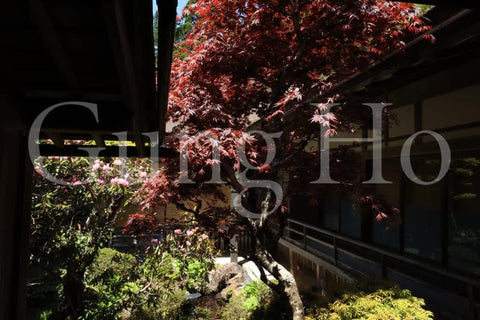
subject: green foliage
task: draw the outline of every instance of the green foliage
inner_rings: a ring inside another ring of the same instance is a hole
[[[173,54],[175,58],[183,60],[188,54],[192,49],[192,48],[187,45],[185,41],[188,36],[192,31],[198,18],[195,14],[188,12],[181,16],[181,19],[177,23],[174,39],[175,45]],[[184,8],[187,8],[191,5],[197,3],[198,0],[189,0]]]
[[[198,227],[185,230],[176,229],[174,233],[167,236],[165,240],[155,245],[150,259],[158,259],[161,253],[168,253],[171,257],[175,259],[175,264],[178,269],[171,273],[181,272],[187,276],[187,289],[193,292],[202,292],[206,285],[208,272],[214,268],[214,259],[218,252],[212,239],[206,234],[199,231]]]
[[[102,278],[108,278],[116,274],[117,275],[127,276],[131,274],[133,269],[135,268],[137,264],[136,259],[133,255],[122,253],[110,248],[103,248],[99,250],[98,255],[93,263],[88,267],[86,274],[86,278],[88,282],[97,281]]]
[[[198,291],[205,287],[208,271],[213,268],[213,256],[204,255],[212,250],[213,242],[197,231],[189,230],[188,234],[174,234],[161,244],[152,243],[153,249],[151,247],[147,252],[145,261],[141,264],[137,264],[135,258],[131,255],[120,253],[115,250],[107,248],[99,250],[99,254],[87,271],[87,281],[88,289],[92,291],[94,297],[88,302],[84,319],[176,319],[180,316],[182,309],[186,302],[187,290]],[[196,239],[202,239],[200,246],[191,244],[187,249],[185,237],[191,240]]]
[[[109,243],[116,217],[125,211],[127,206],[133,201],[138,183],[143,180],[135,177],[145,176],[150,164],[149,160],[98,159],[93,162],[86,158],[78,157],[46,157],[36,159],[35,173],[33,178],[31,236],[29,273],[30,277],[27,289],[27,302],[31,312],[37,317],[49,315],[53,318],[79,317],[84,313],[85,303],[93,293],[86,288],[85,281],[86,271],[96,258],[98,251]],[[47,177],[46,170],[57,179],[57,183],[51,182]]]
[[[172,235],[160,244],[152,242],[153,250],[147,250],[145,263],[138,265],[134,256],[121,253],[105,247],[110,241],[114,223],[118,215],[124,212],[137,196],[136,189],[150,166],[147,160],[98,159],[91,163],[87,158],[64,158],[52,157],[40,159],[44,167],[36,167],[33,190],[30,277],[28,287],[28,302],[30,311],[36,318],[115,319],[177,319],[186,300],[187,288],[194,289],[204,287],[209,269],[213,268],[214,244],[207,235],[199,232],[198,228]],[[63,182],[70,182],[70,185],[55,184],[43,178],[45,168]]]
[[[156,249],[162,252],[167,252],[174,257],[179,260],[185,265],[194,262],[199,261],[208,265],[209,271],[214,265],[214,259],[218,252],[213,241],[208,234],[201,232],[199,228],[196,227],[184,230],[178,229],[171,234],[167,236],[165,240],[155,245]]]
[[[202,291],[205,287],[207,283],[207,274],[211,269],[211,265],[204,262],[197,260],[193,260],[195,261],[189,263],[187,267],[188,283],[188,288],[195,291]]]
[[[182,279],[182,264],[167,253],[152,254],[143,264],[138,265],[133,256],[120,253],[112,249],[101,249],[97,258],[88,271],[88,288],[94,293],[94,297],[88,303],[83,319],[118,319],[122,318],[137,319],[176,319],[180,313],[182,306],[185,302],[187,293],[184,288],[186,280]]]
[[[174,56],[178,58],[183,59],[187,56],[188,49],[186,45],[182,42],[186,39],[188,34],[192,31],[195,25],[196,19],[197,21],[197,16],[191,13],[187,13],[181,15],[177,21],[174,36],[174,41],[175,45],[174,52]],[[157,10],[153,18],[153,29],[154,43],[155,49],[157,49],[158,41],[158,27],[159,15]],[[186,3],[185,8],[187,8],[191,5],[196,3],[199,0],[190,0]],[[159,53],[155,50],[155,57]]]
[[[226,306],[220,310],[220,319],[231,320],[246,320],[250,319],[248,312],[243,306],[244,298],[240,296],[235,296],[230,299],[230,300]]]
[[[86,283],[87,287],[92,293],[92,297],[87,303],[84,319],[114,319],[118,312],[122,311],[123,305],[123,301],[127,299],[129,295],[137,293],[139,289],[135,282],[130,282],[135,280],[136,260],[134,256],[122,253],[110,248],[104,248],[99,250],[98,255],[93,263],[89,267],[86,272]]]
[[[231,297],[230,301],[228,303],[221,311],[220,319],[240,319],[244,320],[251,319],[265,319],[272,296],[272,293],[269,287],[261,281],[253,281],[246,285],[242,290],[239,295]]]
[[[44,311],[40,313],[39,318],[41,320],[45,320],[50,319],[48,318],[52,315],[52,311],[50,310],[46,311]]]
[[[162,252],[157,249],[146,260],[140,267],[141,273],[142,271],[144,277],[152,279],[160,278],[164,281],[169,285],[177,283],[181,279],[184,268],[184,264],[179,260],[174,258],[167,252]]]
[[[187,13],[187,14],[182,15],[181,20],[177,22],[177,26],[175,32],[175,38],[174,36],[175,43],[178,43],[184,41],[189,33],[192,31],[194,26],[197,19],[197,16],[191,13]],[[186,3],[185,8],[187,8],[191,5],[197,3],[198,0],[190,0]]]
[[[241,293],[244,298],[243,307],[251,314],[255,313],[262,309],[265,302],[270,295],[270,290],[267,285],[260,281],[253,281],[245,286]]]
[[[476,158],[464,158],[453,160],[451,166],[451,170],[454,176],[455,184],[453,190],[453,199],[456,201],[465,201],[477,199],[478,195],[476,194],[477,186],[473,183],[478,175],[480,171],[480,160]]]
[[[433,5],[421,4],[415,4],[415,8],[416,7],[418,11],[417,16],[421,16],[425,15],[428,11],[432,10],[434,7]]]
[[[185,266],[181,261],[173,257],[167,252],[161,252],[155,249],[149,256],[143,264],[138,267],[138,278],[136,282],[141,289],[136,292],[131,298],[131,302],[128,309],[131,310],[132,319],[176,319],[180,315],[181,307],[185,304],[187,292],[185,288],[187,281],[184,270]]]
[[[363,286],[351,288],[338,299],[327,306],[328,307],[310,310],[310,319],[329,320],[372,319],[370,320],[404,320],[408,319],[423,320],[433,319],[433,313],[424,309],[425,305],[424,300],[413,296],[409,290],[402,289],[397,286],[392,286],[384,284],[377,287],[369,286]]]

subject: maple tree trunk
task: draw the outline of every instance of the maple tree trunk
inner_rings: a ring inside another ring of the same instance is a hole
[[[269,241],[265,230],[268,228],[266,221],[269,204],[271,197],[271,193],[267,192],[264,199],[260,205],[262,214],[261,218],[253,223],[253,226],[255,238],[255,256],[262,266],[277,279],[282,290],[281,290],[288,300],[292,311],[292,320],[304,320],[304,309],[303,304],[294,276],[282,265],[276,261],[266,248]]]
[[[288,299],[290,306],[292,310],[292,319],[297,320],[304,320],[304,312],[303,303],[294,277],[286,268],[276,261],[273,258],[269,252],[261,248],[257,248],[255,252],[255,256],[265,269],[273,275],[279,282],[283,290],[283,292]]]

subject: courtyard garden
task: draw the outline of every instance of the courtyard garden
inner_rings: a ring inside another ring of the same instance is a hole
[[[407,42],[431,29],[421,16],[431,7],[379,0],[339,1],[295,1],[191,0],[178,20],[171,76],[167,120],[170,128],[164,142],[177,156],[168,158],[74,157],[43,157],[36,160],[33,184],[29,268],[27,291],[29,314],[35,319],[309,319],[434,319],[423,300],[393,284],[374,281],[344,284],[313,298],[299,291],[291,270],[276,259],[275,250],[288,220],[290,197],[300,195],[312,203],[329,195],[349,192],[353,198],[351,205],[389,227],[399,223],[399,210],[360,182],[359,154],[343,148],[332,151],[331,172],[338,185],[311,183],[320,173],[320,150],[308,150],[309,146],[318,142],[320,129],[323,137],[332,137],[343,131],[355,133],[366,120],[372,120],[365,106],[343,107],[344,97],[330,92],[335,86],[393,51],[403,50]],[[234,250],[228,244],[238,234],[248,235],[250,242],[241,254],[244,261],[220,263],[220,257]],[[180,215],[167,221],[164,210],[172,205]],[[120,248],[113,244],[124,236],[133,244]],[[395,117],[382,109],[379,121]],[[268,133],[249,130],[256,122]],[[70,141],[75,145],[95,145],[93,141]],[[434,41],[432,34],[425,34],[422,40],[427,44]],[[110,145],[121,146],[122,141]]]
[[[221,253],[215,240],[221,235],[228,238],[228,230],[210,228],[187,212],[175,223],[178,227],[159,237],[161,226],[154,214],[133,213],[120,229],[114,229],[115,221],[133,208],[140,208],[145,198],[141,191],[151,166],[148,160],[97,159],[92,162],[85,158],[50,157],[41,159],[43,169],[37,166],[34,179],[30,272],[28,287],[28,308],[33,319],[292,319],[287,299],[278,292],[279,281],[273,277],[265,278],[252,276],[240,263],[218,263]],[[383,283],[378,285],[364,284],[344,286],[316,300],[306,301],[308,318],[319,319],[431,319],[431,313],[425,310],[423,301],[393,285]],[[130,237],[138,244],[120,251],[111,247],[114,235],[119,233]],[[54,184],[44,179],[42,169],[53,173],[65,184]]]

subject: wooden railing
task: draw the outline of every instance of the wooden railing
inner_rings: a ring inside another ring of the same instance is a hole
[[[452,287],[457,288],[468,301],[469,309],[473,320],[476,313],[478,295],[477,291],[480,287],[480,281],[478,277],[461,274],[433,264],[418,260],[405,254],[390,251],[377,246],[366,243],[332,231],[311,226],[303,222],[289,219],[286,226],[284,239],[294,244],[298,247],[344,270],[360,276],[378,276],[386,279],[388,270],[393,270],[407,275],[425,280],[425,277],[439,279],[439,283],[432,283],[448,290]],[[370,266],[369,272],[355,270],[355,266],[345,263],[345,259],[339,259],[340,255],[348,258],[352,261],[359,261],[365,265],[364,271]],[[378,267],[377,273],[373,271]]]
[[[249,255],[251,250],[253,246],[253,241],[251,236],[247,233],[237,234],[236,240],[233,245],[228,238],[219,237],[215,239],[216,243],[216,248],[224,254],[229,254],[235,252],[241,255]]]
[[[236,243],[236,248],[232,247],[228,238],[219,236],[213,239],[215,242],[216,248],[224,254],[228,254],[232,251],[235,251],[240,254],[248,254],[252,247],[253,242],[251,236],[247,233],[237,234]],[[118,234],[113,236],[110,246],[117,249],[128,251],[134,251],[137,247],[146,245],[147,243],[136,237],[129,235]],[[167,226],[159,229],[157,233],[144,236],[146,238],[151,239],[153,238],[163,242],[167,237],[167,236],[173,234],[175,229],[183,229],[182,227],[174,226],[169,227]]]

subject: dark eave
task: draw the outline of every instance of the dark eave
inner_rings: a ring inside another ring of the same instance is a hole
[[[170,1],[160,0],[156,0],[159,11],[158,44],[157,60],[158,82],[157,84],[158,90],[157,102],[158,106],[158,122],[160,126],[159,130],[160,134],[160,141],[164,141],[166,121],[165,116],[167,111],[170,77],[170,70],[172,62],[174,37],[176,22],[176,20],[171,18],[176,16],[177,0]]]
[[[16,101],[15,111],[21,114],[27,131],[35,118],[45,109],[55,104],[70,101],[80,101],[98,104],[99,123],[96,122],[92,114],[74,105],[62,107],[47,117],[41,132],[42,138],[55,138],[57,148],[63,148],[63,139],[84,140],[95,140],[100,145],[111,138],[112,133],[128,131],[128,139],[136,144],[135,156],[145,156],[145,139],[141,133],[156,131],[163,135],[171,60],[164,58],[172,55],[176,0],[158,0],[160,40],[158,56],[162,57],[158,70],[162,85],[157,93],[153,33],[153,10],[151,0],[18,0],[3,1],[0,7],[0,69],[0,94],[7,95]],[[50,154],[65,153],[62,151],[48,150]]]
[[[369,68],[339,83],[330,94],[335,93],[340,93],[344,95],[364,95],[372,97],[385,95],[392,90],[409,84],[420,79],[431,76],[442,71],[469,63],[478,64],[480,56],[480,12],[475,9],[463,9],[454,13],[434,26],[428,33],[432,34],[436,39],[433,44],[424,39],[422,35],[407,44],[406,48],[393,52]],[[466,77],[472,72],[466,72],[461,79],[454,79],[448,84],[453,90],[456,85],[468,85],[464,81],[476,81],[476,77]],[[432,12],[432,17],[442,12]]]
[[[40,152],[43,154],[54,154],[57,156],[82,157],[87,157],[91,154],[87,151],[89,147],[83,145],[81,150],[75,145],[65,145],[59,148],[55,145],[40,145]],[[137,147],[129,147],[103,146],[103,150],[99,152],[99,157],[117,157],[123,150],[120,148],[125,148],[127,155],[135,155],[137,151]],[[159,158],[166,158],[178,156],[175,150],[167,148],[159,148]],[[153,154],[151,153],[149,148],[145,148],[143,157],[153,158],[151,160],[155,160]]]
[[[303,100],[303,105],[324,101],[329,97],[339,94],[348,100],[359,100],[373,102],[378,98],[384,101],[391,91],[401,87],[410,86],[410,92],[408,96],[395,102],[402,104],[417,99],[423,99],[446,90],[453,90],[468,86],[479,81],[476,70],[480,70],[480,9],[464,9],[436,7],[427,14],[433,28],[426,34],[432,34],[436,39],[433,44],[424,38],[424,33],[408,43],[406,47],[392,52],[365,70],[355,74],[339,83],[327,92]],[[419,80],[439,74],[443,71],[454,70],[452,77],[447,79],[441,78],[435,89],[430,85],[423,86]],[[295,113],[295,108],[287,109],[286,115]],[[420,85],[412,86],[414,83]]]
[[[424,4],[438,6],[450,7],[459,8],[476,8],[480,7],[480,2],[477,0],[402,0],[401,2],[420,4]]]

